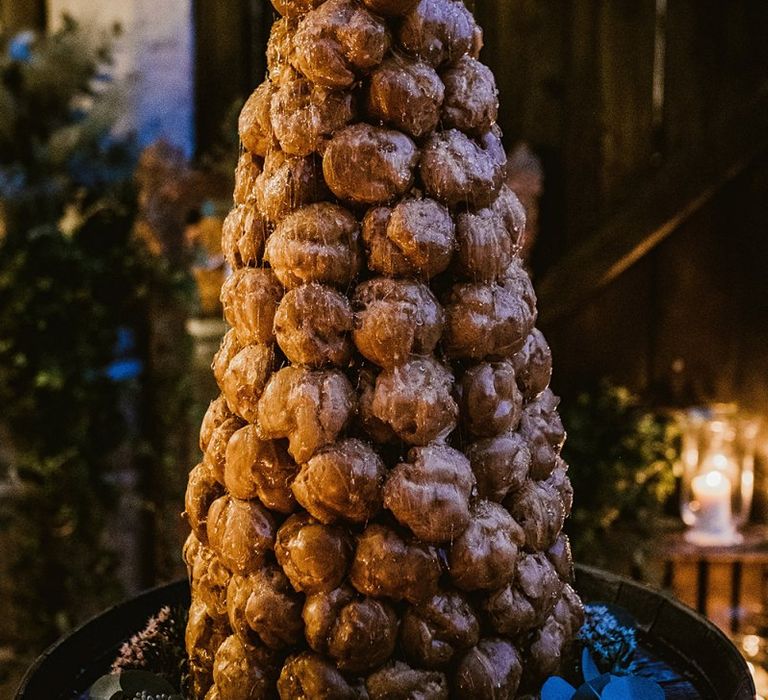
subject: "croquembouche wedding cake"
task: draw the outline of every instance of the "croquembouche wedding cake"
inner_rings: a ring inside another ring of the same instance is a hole
[[[584,614],[572,586],[572,560],[563,527],[573,496],[560,451],[565,435],[550,386],[551,351],[538,329],[535,291],[518,255],[526,216],[515,194],[504,184],[505,154],[497,124],[498,100],[494,76],[478,59],[483,33],[461,0],[272,0],[279,15],[268,41],[268,76],[247,101],[238,120],[241,146],[232,210],[223,227],[223,250],[232,272],[220,292],[229,329],[212,364],[221,395],[210,404],[201,428],[202,461],[190,472],[184,513],[192,530],[183,553],[190,572],[192,599],[186,636],[192,697],[205,700],[296,699],[435,700],[445,698],[504,700],[535,692],[558,665]]]

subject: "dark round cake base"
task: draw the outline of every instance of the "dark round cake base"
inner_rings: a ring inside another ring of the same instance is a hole
[[[708,700],[755,700],[754,685],[746,663],[735,647],[717,627],[688,608],[656,590],[597,569],[578,566],[575,587],[586,603],[599,602],[615,603],[634,615],[638,624],[638,638],[643,653],[657,658],[687,681],[679,687],[691,689],[689,695],[683,688],[674,696],[680,700],[686,697]],[[122,644],[145,626],[147,620],[164,606],[185,606],[189,604],[189,587],[185,579],[145,592],[110,609],[85,624],[49,648],[28,670],[17,692],[16,700],[72,700],[81,696],[97,678],[108,672]]]

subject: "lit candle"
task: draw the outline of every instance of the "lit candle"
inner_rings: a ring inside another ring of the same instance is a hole
[[[702,531],[714,534],[727,533],[733,529],[731,505],[732,485],[728,477],[722,472],[718,470],[713,470],[693,478],[692,485],[693,495],[699,506],[697,512],[696,529]]]

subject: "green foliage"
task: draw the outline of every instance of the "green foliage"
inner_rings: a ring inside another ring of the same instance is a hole
[[[71,18],[65,17],[61,30],[49,36],[37,36],[27,32],[14,36],[0,35],[0,200],[6,232],[28,231],[37,225],[58,222],[68,206],[84,213],[94,206],[120,206],[124,200],[134,162],[131,140],[115,138],[111,129],[124,107],[124,87],[112,81],[109,71],[109,36],[95,37],[79,28]]]
[[[576,400],[563,404],[562,415],[569,434],[562,454],[571,467],[569,473],[576,494],[573,513],[567,526],[577,561],[618,569],[635,569],[641,565],[643,545],[657,530],[664,517],[666,504],[675,488],[673,465],[678,452],[676,431],[671,421],[650,411],[627,389],[603,382],[596,391],[582,393]]]
[[[149,672],[141,671],[124,671],[120,673],[107,675],[98,679],[91,688],[88,696],[89,700],[182,700],[182,696],[162,677]]]
[[[125,397],[138,396],[145,384],[158,377],[166,398],[141,413],[145,423],[153,423],[151,410],[162,411],[165,419],[153,422],[164,427],[181,413],[179,365],[186,356],[175,347],[174,363],[159,367],[147,361],[153,339],[149,317],[152,308],[178,308],[184,295],[184,275],[149,253],[133,234],[136,200],[132,179],[136,152],[130,139],[116,137],[111,130],[120,112],[122,89],[109,78],[108,38],[95,40],[70,20],[52,36],[0,36],[0,406],[0,486],[13,491],[11,498],[0,497],[0,590],[5,614],[0,622],[0,645],[14,647],[17,654],[35,654],[80,619],[115,601],[121,594],[114,572],[116,560],[104,538],[104,524],[116,498],[109,458],[127,435]],[[158,434],[136,441],[145,473],[164,486],[164,469],[179,471],[167,453],[168,441]],[[120,334],[128,329],[135,338],[146,369],[142,385],[113,371]],[[156,501],[139,504],[149,512],[161,510]],[[158,500],[167,493],[159,486],[151,495]]]

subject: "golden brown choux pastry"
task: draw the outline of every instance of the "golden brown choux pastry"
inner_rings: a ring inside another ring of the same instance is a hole
[[[499,638],[486,638],[480,641],[478,645],[465,654],[459,663],[455,678],[455,687],[459,697],[469,700],[507,700],[515,697],[521,681],[523,668],[520,653],[510,641]]]
[[[207,525],[207,533],[210,547],[232,572],[244,575],[254,572],[261,566],[267,553],[273,549],[276,529],[273,516],[258,501],[242,501],[226,495],[213,502],[209,510]]]
[[[349,364],[353,349],[350,337],[353,327],[353,313],[348,298],[328,286],[310,282],[288,292],[281,302],[274,320],[274,328],[278,343],[284,354],[293,364],[313,368],[328,366],[344,367]]]
[[[354,216],[344,208],[330,203],[317,203],[302,208],[285,217],[267,241],[265,252],[265,258],[282,284],[289,290],[310,282],[318,282],[343,289],[347,288],[355,277],[360,267],[359,226]]]
[[[460,593],[453,591],[442,591],[423,603],[409,606],[402,618],[400,634],[400,643],[409,659],[413,661],[416,666],[431,669],[443,668],[453,660],[458,652],[474,646],[479,641],[480,623],[470,603]]]
[[[227,263],[233,270],[244,267],[252,267],[261,263],[265,242],[270,234],[269,224],[254,202],[252,201],[246,204],[238,204],[227,216],[222,225],[222,252]]]
[[[234,330],[241,345],[257,344],[268,345],[274,341],[273,327],[275,314],[283,294],[283,289],[272,271],[268,269],[256,268],[243,268],[233,272],[222,287],[220,296],[226,320]]]
[[[442,122],[444,127],[458,129],[466,133],[480,136],[488,132],[497,119],[499,105],[495,79],[490,69],[474,58],[465,54],[454,64],[442,72],[440,76],[445,86],[445,98],[442,110]]]
[[[221,644],[216,653],[213,669],[213,677],[220,700],[267,700],[273,696],[273,688],[277,671],[277,665],[273,654],[264,648],[245,643],[233,634]]]
[[[522,413],[523,399],[517,385],[513,364],[505,361],[491,363],[485,362],[471,366],[461,378],[460,389],[460,406],[463,423],[470,434],[479,437],[492,437],[514,429],[518,426]]]
[[[432,358],[411,360],[390,370],[384,370],[377,377],[370,407],[372,415],[390,428],[405,443],[422,446],[446,438],[455,428],[458,415],[458,407],[452,395],[453,377],[449,370]]]
[[[230,438],[226,448],[224,472],[224,483],[229,493],[236,498],[247,500],[258,498],[269,509],[285,514],[293,512],[296,508],[296,502],[290,487],[297,474],[299,467],[288,454],[284,445],[280,441],[262,439],[257,426],[250,424],[237,430]]]
[[[346,426],[355,411],[356,403],[355,392],[348,379],[338,370],[319,370],[313,371],[293,366],[288,366],[273,374],[259,402],[259,427],[262,435],[269,439],[288,438],[288,451],[295,460],[301,464],[307,462],[320,448],[332,444]]]
[[[333,136],[326,147],[323,159],[323,171],[326,183],[333,193],[340,199],[360,204],[382,204],[404,194],[411,186],[414,180],[414,171],[418,161],[418,150],[414,142],[405,134],[391,129],[360,123],[342,129]]]
[[[424,59],[434,66],[439,66],[445,63],[453,63],[472,50],[475,42],[476,25],[472,15],[462,2],[453,0],[421,0],[404,18],[399,30],[398,38],[403,47],[409,52]]]
[[[423,61],[398,54],[394,54],[373,70],[369,78],[366,107],[367,112],[372,121],[379,120],[418,139],[432,132],[437,126],[440,120],[445,90],[443,83],[434,68]]]
[[[407,527],[422,541],[436,544],[451,541],[466,529],[470,518],[470,498],[475,486],[475,479],[468,459],[460,452],[445,445],[435,444],[424,447],[413,448],[409,453],[407,462],[399,464],[390,472],[384,490],[384,504],[401,524]]]
[[[385,368],[392,368],[405,362],[413,356],[426,356],[433,352],[442,334],[444,321],[443,311],[433,294],[427,286],[410,280],[395,280],[387,278],[376,278],[357,286],[352,301],[354,312],[354,324],[353,339],[358,351],[367,359]]]
[[[342,520],[359,523],[365,523],[376,515],[382,507],[382,489],[387,471],[382,459],[368,444],[356,439],[348,439],[320,449],[302,468],[291,486],[296,499],[313,517],[326,524]]]
[[[327,0],[323,4],[303,17],[294,38],[294,49],[291,59],[292,65],[308,79],[318,85],[332,89],[349,88],[356,82],[358,76],[380,64],[390,47],[390,38],[385,22],[353,0]]]
[[[322,201],[328,198],[330,194],[323,181],[321,161],[314,155],[299,157],[289,156],[277,149],[271,149],[264,162],[264,169],[255,180],[254,191],[258,208],[271,223],[277,224],[288,214],[306,205]]]
[[[525,542],[523,530],[503,507],[490,501],[478,501],[472,512],[469,525],[460,536],[453,541],[449,553],[449,573],[456,586],[465,591],[499,588],[509,582],[514,575],[520,549]]]
[[[422,700],[449,700],[449,690],[446,676],[441,672],[416,669],[401,661],[393,661],[370,675],[366,681],[366,687],[370,700],[409,700],[416,697]]]
[[[378,667],[393,654],[397,640],[398,618],[393,608],[386,602],[360,596],[351,586],[346,585],[333,591],[313,593],[307,596],[303,614],[307,640],[312,650],[334,659],[339,669],[347,673],[363,673]]]
[[[276,558],[295,590],[310,594],[317,592],[330,591],[340,586],[347,574],[352,558],[353,547],[350,537],[339,527],[324,525],[307,514],[297,514],[288,518],[278,531],[275,547]]]
[[[479,440],[469,445],[466,452],[477,481],[477,491],[480,498],[501,503],[509,493],[519,490],[525,483],[530,471],[531,457],[526,441],[517,433],[513,432]]]
[[[418,603],[428,599],[437,592],[437,586],[441,573],[441,565],[435,548],[398,534],[394,529],[380,524],[370,524],[359,537],[349,580],[359,592],[375,598],[386,597],[395,600],[406,600],[412,603]]]

